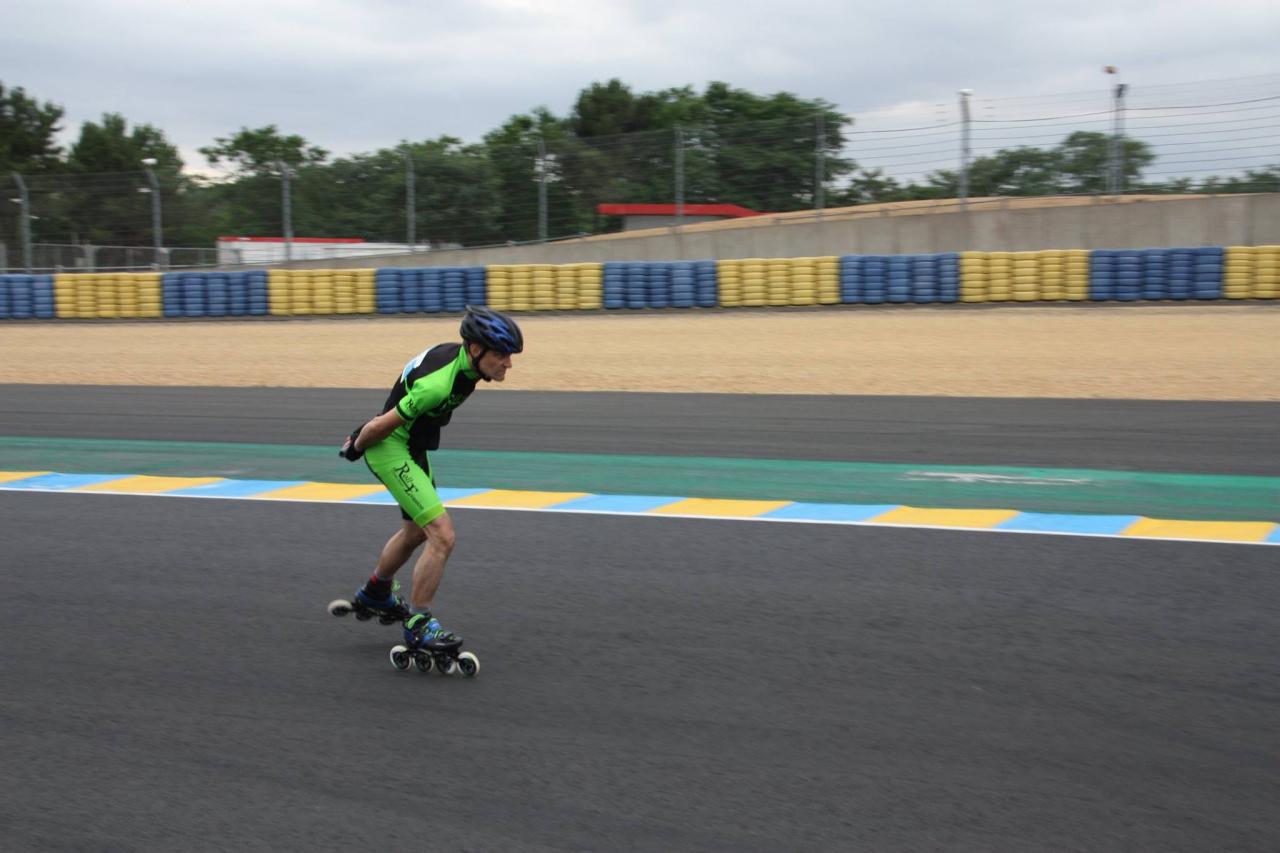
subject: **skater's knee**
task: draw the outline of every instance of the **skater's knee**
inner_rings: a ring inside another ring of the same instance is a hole
[[[423,543],[426,539],[427,535],[423,528],[411,523],[405,523],[402,534],[406,543],[415,548]]]
[[[424,536],[429,542],[431,547],[435,547],[444,550],[447,554],[454,549],[456,538],[451,520],[447,514],[440,516],[429,523],[422,529]]]

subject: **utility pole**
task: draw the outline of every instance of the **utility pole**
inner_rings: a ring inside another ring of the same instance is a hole
[[[167,267],[163,243],[161,197],[159,182],[152,168],[158,161],[154,158],[146,158],[141,161],[150,185],[154,255],[154,267],[161,270]]]
[[[1123,124],[1124,98],[1128,85],[1117,81],[1112,91],[1113,121],[1113,131],[1109,148],[1109,168],[1108,191],[1112,194],[1123,194],[1125,179],[1123,144]],[[1105,66],[1104,73],[1111,75],[1118,75],[1118,69],[1114,66]]]
[[[547,160],[545,138],[540,135],[538,145],[539,180],[538,199],[538,233],[540,242],[545,242],[548,238],[547,205]]]
[[[12,175],[18,187],[20,196],[19,201],[21,208],[21,238],[23,246],[23,262],[27,274],[32,274],[33,268],[30,218],[31,220],[29,196],[27,187],[22,177],[18,172],[14,171]]]
[[[285,263],[292,262],[292,243],[293,239],[290,182],[290,168],[283,160],[276,162],[281,173],[282,183],[282,215],[283,233],[285,248]]]
[[[404,154],[406,173],[406,220],[407,224],[406,241],[408,250],[412,253],[416,244],[416,206],[414,165],[410,148],[406,145],[404,149]]]
[[[825,116],[823,112],[818,112],[815,119],[815,164],[814,187],[814,204],[816,210],[823,211],[825,202]]]
[[[675,208],[677,228],[683,225],[685,199],[685,176],[684,161],[685,157],[683,129],[680,125],[675,125],[675,132]]]
[[[970,98],[973,93],[971,89],[966,88],[958,91],[961,117],[961,136],[960,167],[958,183],[958,196],[961,206],[966,206],[969,193],[969,169],[971,154],[971,127]]]

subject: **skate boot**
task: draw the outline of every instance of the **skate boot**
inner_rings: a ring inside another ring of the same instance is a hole
[[[437,619],[428,612],[412,614],[404,623],[404,644],[394,646],[390,653],[391,664],[398,670],[407,670],[411,664],[424,673],[434,671],[444,675],[460,674],[467,677],[474,677],[479,671],[479,660],[471,651],[459,652],[463,639],[442,626]]]
[[[365,621],[377,617],[381,624],[388,625],[404,621],[410,614],[407,606],[402,598],[394,593],[399,590],[399,584],[395,583],[385,597],[379,598],[370,593],[367,584],[359,589],[351,600],[341,599],[332,601],[328,606],[328,612],[335,616],[343,616],[353,612],[358,620]]]

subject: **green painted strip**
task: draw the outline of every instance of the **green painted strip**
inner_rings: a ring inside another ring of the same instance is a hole
[[[730,458],[443,450],[431,455],[440,486],[589,492],[597,494],[656,494],[816,502],[982,508],[999,507],[1035,512],[1131,514],[1162,518],[1280,521],[1280,477],[1161,473],[1073,469],[871,463]],[[129,471],[140,474],[367,483],[372,479],[363,465],[346,463],[336,457],[336,448],[292,445],[0,437],[0,470],[49,470],[67,472]]]

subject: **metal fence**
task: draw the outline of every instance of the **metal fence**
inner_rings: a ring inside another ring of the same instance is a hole
[[[32,271],[166,269],[217,264],[215,249],[170,247],[195,232],[212,242],[218,223],[231,234],[337,236],[398,243],[414,250],[538,242],[617,229],[620,223],[598,214],[601,203],[667,203],[679,225],[691,203],[731,203],[764,212],[809,210],[887,200],[1008,196],[1216,191],[1280,191],[1280,74],[1183,84],[1127,85],[1116,74],[1103,79],[1096,90],[1033,96],[993,97],[963,89],[942,102],[901,105],[832,122],[822,115],[743,123],[693,123],[659,131],[582,138],[557,126],[502,145],[404,146],[315,166],[285,167],[214,183],[161,172],[144,163],[132,173],[7,176],[11,192],[0,197],[0,269]]]

